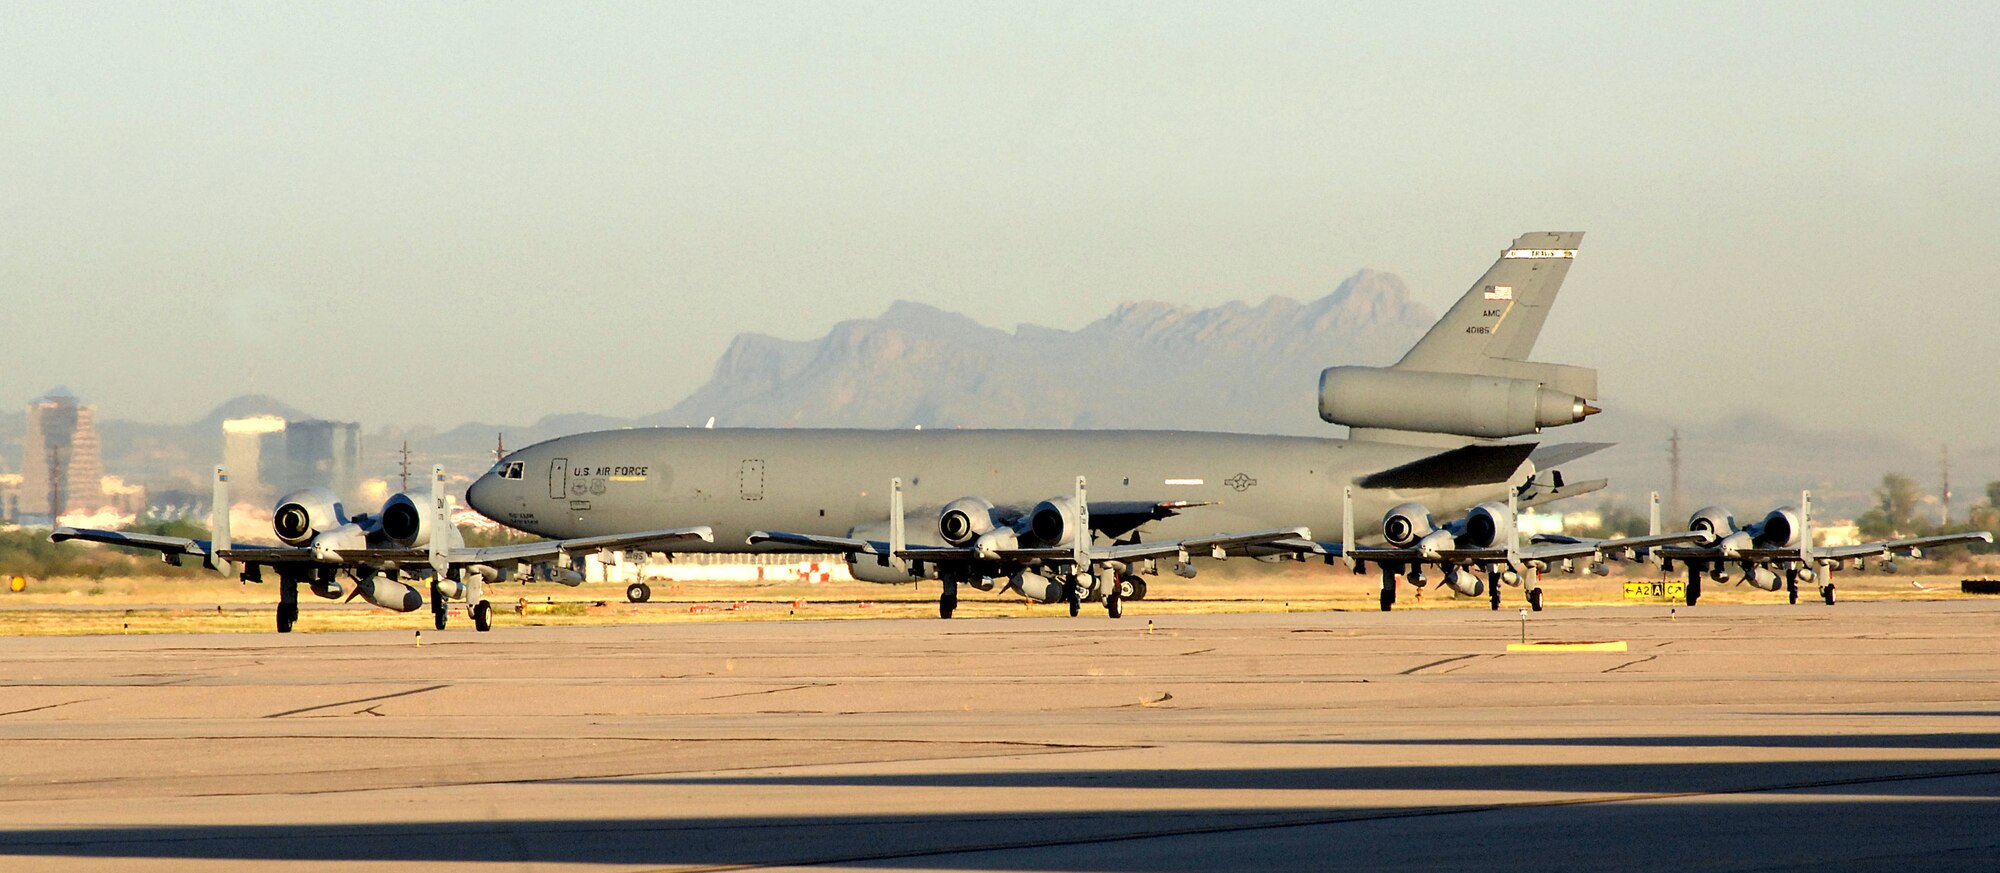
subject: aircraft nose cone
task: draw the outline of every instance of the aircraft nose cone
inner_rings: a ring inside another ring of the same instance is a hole
[[[489,473],[482,476],[468,487],[466,494],[466,500],[469,507],[483,514],[488,514],[488,507],[484,501],[490,500],[493,492],[499,487],[494,481],[496,475]]]

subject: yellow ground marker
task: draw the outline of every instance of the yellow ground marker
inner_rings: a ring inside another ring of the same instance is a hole
[[[1507,652],[1549,652],[1572,651],[1623,652],[1628,650],[1627,641],[1575,642],[1550,642],[1508,643]]]

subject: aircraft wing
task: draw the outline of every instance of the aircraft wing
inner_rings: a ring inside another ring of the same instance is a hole
[[[1091,556],[1096,559],[1126,561],[1177,555],[1183,550],[1193,552],[1205,550],[1310,540],[1310,531],[1305,528],[1286,528],[1247,533],[1206,535],[1170,541],[1116,545],[1091,549]]]
[[[208,564],[217,558],[230,561],[276,562],[281,561],[314,560],[310,550],[268,546],[242,545],[216,551],[209,540],[134,533],[112,530],[58,527],[51,531],[50,540],[57,543],[73,540],[155,551],[170,559],[177,559],[182,556],[199,558]]]
[[[670,551],[670,546],[695,541],[713,543],[713,530],[706,525],[685,528],[657,530],[476,548],[453,548],[447,553],[450,564],[459,565],[508,563],[533,563],[585,552],[624,550],[651,551]],[[407,560],[424,560],[427,554],[424,550],[414,550],[417,556]]]
[[[1980,531],[1968,533],[1948,534],[1893,540],[1880,544],[1888,551],[1904,551],[1915,548],[1931,548],[1967,544],[1975,542],[1993,543],[1993,535],[1988,532]]]
[[[112,530],[84,529],[69,527],[56,527],[50,534],[49,541],[58,543],[70,540],[75,540],[156,551],[169,555],[183,555],[207,559],[211,551],[211,543],[207,540],[132,533]]]
[[[768,531],[754,531],[748,537],[745,544],[756,545],[768,542],[780,544],[809,552],[864,554],[872,555],[888,555],[889,547],[886,542],[874,541],[843,537],[822,536]]]
[[[1156,501],[1124,500],[1120,501],[1094,501],[1089,505],[1091,525],[1094,530],[1114,539],[1125,535],[1145,524],[1175,516],[1187,509],[1215,505],[1216,501],[1198,501],[1178,500]]]

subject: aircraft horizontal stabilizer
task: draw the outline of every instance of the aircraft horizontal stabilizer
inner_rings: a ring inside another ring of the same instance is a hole
[[[1356,482],[1360,488],[1409,490],[1469,487],[1509,481],[1536,449],[1536,443],[1499,443],[1462,446],[1366,476]]]
[[[1538,470],[1547,470],[1557,466],[1592,454],[1613,447],[1614,443],[1581,442],[1558,444],[1541,444],[1529,457]]]

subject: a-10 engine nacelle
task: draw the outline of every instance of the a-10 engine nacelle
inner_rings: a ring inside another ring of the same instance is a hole
[[[1411,548],[1437,528],[1428,509],[1419,503],[1407,502],[1394,507],[1385,514],[1382,521],[1382,531],[1388,543],[1395,548]]]
[[[1081,517],[1074,500],[1068,496],[1044,501],[1036,506],[1029,518],[1029,531],[1040,546],[1047,547],[1056,547],[1069,545],[1076,541],[1081,525]]]
[[[341,503],[331,491],[323,488],[311,488],[289,494],[279,501],[273,516],[273,531],[280,540],[292,547],[309,545],[317,535],[346,525],[348,521]]]
[[[1347,366],[1326,369],[1321,374],[1319,410],[1324,421],[1345,426],[1493,438],[1533,434],[1546,427],[1574,424],[1599,411],[1581,397],[1546,387],[1541,381],[1493,376]]]
[[[1458,544],[1464,548],[1485,549],[1500,548],[1504,546],[1512,534],[1512,529],[1517,523],[1507,505],[1503,503],[1489,501],[1476,505],[1464,519],[1458,537]]]
[[[1705,546],[1713,545],[1721,539],[1737,530],[1735,518],[1732,513],[1721,507],[1709,506],[1696,511],[1689,519],[1688,530],[1696,534],[1698,543]]]
[[[1791,548],[1800,545],[1799,540],[1803,527],[1797,510],[1791,507],[1782,507],[1769,512],[1759,525],[1754,538],[1755,547],[1773,549]]]
[[[385,538],[401,547],[412,548],[427,545],[433,533],[432,512],[427,511],[428,496],[404,491],[391,497],[383,504],[379,516],[379,531]]]
[[[947,544],[958,547],[970,545],[982,535],[992,531],[996,526],[993,516],[995,507],[990,501],[976,497],[965,497],[949,502],[940,512],[938,526],[940,536]]]

